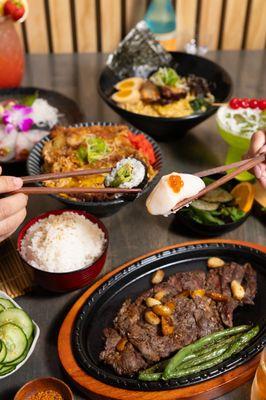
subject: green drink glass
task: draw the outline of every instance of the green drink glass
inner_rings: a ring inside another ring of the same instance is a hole
[[[258,130],[266,128],[266,112],[258,109],[246,109],[242,108],[235,110],[232,109],[227,105],[219,108],[216,115],[216,121],[218,132],[224,140],[229,146],[226,158],[225,163],[228,164],[241,160],[244,154],[248,151],[252,135]],[[250,172],[244,171],[235,178],[241,181],[246,181],[254,179],[254,177]]]

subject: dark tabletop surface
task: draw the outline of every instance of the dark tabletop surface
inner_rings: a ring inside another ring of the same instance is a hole
[[[23,85],[56,90],[75,100],[80,106],[88,120],[111,121],[120,121],[119,117],[102,102],[97,93],[97,77],[104,65],[105,55],[83,54],[81,55],[32,55],[27,57],[26,72]],[[57,352],[57,337],[59,328],[67,312],[83,290],[61,295],[46,293],[39,289],[16,300],[28,312],[40,327],[41,335],[34,353],[26,364],[16,373],[0,382],[0,400],[11,400],[18,388],[28,381],[41,376],[55,376],[66,380],[60,367]],[[119,213],[103,219],[110,234],[110,244],[107,261],[102,274],[135,257],[164,246],[199,238],[181,230],[176,230],[171,223],[174,218],[152,217],[147,214],[144,205],[145,198],[142,198],[122,209]],[[217,133],[214,116],[191,131],[180,142],[160,143],[164,158],[164,172],[169,172],[173,170],[191,172],[222,164],[226,153],[226,145]],[[266,53],[262,51],[222,51],[207,54],[209,58],[222,65],[230,74],[234,83],[234,96],[262,97],[265,93],[266,74]],[[224,238],[245,240],[265,245],[265,226],[258,220],[251,216],[247,222],[234,231],[222,236]],[[29,202],[27,219],[31,218],[45,211],[61,208],[62,204],[47,196],[33,196]],[[246,400],[250,398],[250,382],[218,399],[222,400]],[[75,400],[89,399],[76,391]]]

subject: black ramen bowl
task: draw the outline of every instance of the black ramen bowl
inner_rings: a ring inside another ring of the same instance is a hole
[[[174,222],[175,227],[185,226],[184,227],[200,236],[207,237],[216,237],[228,232],[232,231],[236,229],[246,221],[250,214],[250,211],[246,213],[241,219],[235,222],[227,222],[223,225],[216,225],[204,224],[197,222],[193,219],[185,212],[180,211],[176,215]],[[234,179],[229,182],[221,186],[226,190],[231,191],[236,185],[240,183],[237,179]],[[209,177],[216,180],[220,178],[223,174],[216,174]]]
[[[183,137],[186,132],[208,118],[216,112],[217,107],[210,107],[207,111],[190,115],[185,117],[175,118],[156,117],[137,114],[121,108],[110,98],[114,91],[114,85],[120,80],[107,65],[100,75],[98,86],[98,91],[103,100],[118,114],[132,125],[152,136],[156,139],[162,141],[175,140]],[[232,81],[228,73],[219,65],[205,58],[181,52],[173,52],[172,55],[177,66],[177,71],[179,75],[186,76],[192,74],[205,78],[208,82],[212,93],[215,97],[215,102],[223,102],[229,97],[232,90]]]
[[[50,195],[71,208],[85,211],[99,217],[105,217],[113,214],[119,211],[124,206],[133,201],[132,199],[124,197],[116,198],[110,200],[90,201],[85,201],[67,198],[57,195]],[[42,150],[45,143],[50,140],[49,134],[35,145],[30,154],[27,161],[27,166],[28,174],[33,176],[43,173],[42,168],[43,163]],[[144,135],[152,145],[155,155],[156,161],[153,166],[158,172],[151,182],[148,183],[139,195],[148,192],[157,182],[159,178],[163,163],[163,157],[159,146],[152,138],[145,134]],[[89,122],[72,125],[75,127],[79,127],[83,126],[87,127],[96,125],[99,126],[114,126],[118,124],[110,122]],[[130,127],[131,132],[136,135],[144,133]],[[43,186],[39,183],[36,183],[37,186]]]

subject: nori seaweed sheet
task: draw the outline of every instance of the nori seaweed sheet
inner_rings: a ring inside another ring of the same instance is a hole
[[[173,59],[170,53],[165,50],[155,38],[151,31],[149,30],[145,21],[140,21],[127,35],[120,43],[117,49],[107,58],[107,66],[121,79],[132,76],[139,76],[145,78],[152,72],[163,66],[169,66],[173,64]]]

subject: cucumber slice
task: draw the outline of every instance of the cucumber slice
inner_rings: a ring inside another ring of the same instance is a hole
[[[3,376],[13,371],[13,370],[17,367],[12,365],[10,366],[3,366],[0,370],[0,376]]]
[[[195,209],[206,211],[214,211],[218,209],[219,205],[219,203],[212,202],[212,203],[202,200],[196,200],[191,203],[191,206]]]
[[[4,306],[4,309],[15,308],[15,305],[9,300],[4,298],[0,298],[0,304],[3,308]]]
[[[233,197],[229,192],[222,188],[217,188],[207,193],[206,195],[202,196],[202,200],[209,202],[211,202],[218,203],[216,202],[225,203],[233,200]]]
[[[19,358],[14,361],[6,363],[5,361],[4,364],[4,365],[8,366],[17,365],[21,363],[27,356],[34,338],[35,337],[31,336],[28,341],[27,347],[24,352]]]
[[[5,310],[4,305],[3,307],[0,303],[0,312],[1,312]]]
[[[5,345],[3,341],[1,340],[0,339],[1,344],[0,359],[0,363],[1,363],[5,360],[7,352],[6,346]]]
[[[0,326],[9,322],[18,326],[22,329],[28,339],[32,335],[33,331],[33,324],[31,319],[26,312],[20,309],[16,308],[11,308],[13,309],[8,309],[1,312],[0,313]]]
[[[11,362],[19,358],[23,354],[27,347],[27,339],[24,333],[21,328],[11,323],[7,323],[7,324],[0,326],[0,338],[4,343],[7,349],[7,353],[5,358],[5,362]]]

